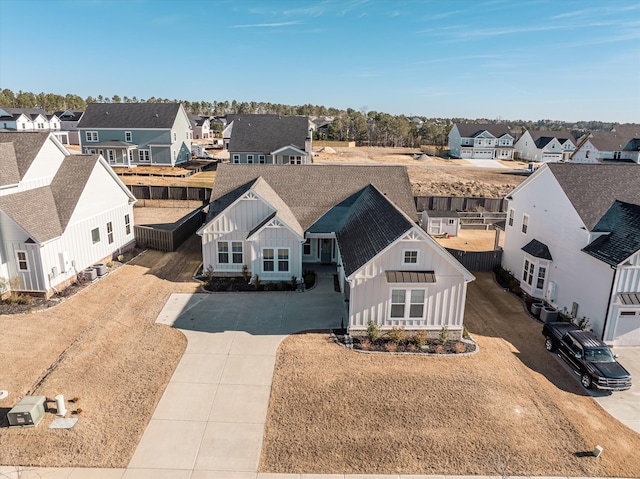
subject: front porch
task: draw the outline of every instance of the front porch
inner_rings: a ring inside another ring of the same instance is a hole
[[[84,154],[100,154],[107,160],[110,165],[130,167],[138,161],[137,154],[134,152],[137,151],[138,145],[121,141],[105,141],[98,143],[92,144],[90,148],[85,146]]]

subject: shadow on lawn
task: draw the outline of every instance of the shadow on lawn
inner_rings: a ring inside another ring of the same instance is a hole
[[[564,366],[564,363],[545,350],[541,322],[529,315],[524,304],[518,297],[502,288],[495,280],[492,272],[476,273],[476,281],[469,284],[465,317],[465,325],[472,334],[503,339],[512,345],[516,351],[514,353],[523,364],[544,376],[558,388],[567,392],[582,396],[590,395],[580,384],[577,376]]]

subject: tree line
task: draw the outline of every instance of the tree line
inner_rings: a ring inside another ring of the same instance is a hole
[[[443,146],[448,143],[448,135],[454,123],[474,121],[488,124],[507,123],[515,133],[538,129],[570,131],[576,139],[587,131],[611,129],[613,123],[594,121],[567,122],[551,120],[539,120],[535,121],[523,120],[509,121],[498,119],[437,118],[422,116],[392,115],[384,112],[368,111],[366,106],[356,110],[351,108],[341,109],[310,104],[300,105],[290,105],[266,102],[246,101],[193,101],[152,97],[145,99],[141,98],[115,95],[111,96],[82,97],[74,94],[61,95],[52,93],[14,92],[9,89],[1,89],[0,94],[0,106],[20,108],[40,108],[48,112],[67,110],[85,110],[88,103],[162,103],[177,102],[182,103],[187,112],[198,115],[219,116],[230,114],[268,114],[325,117],[330,121],[325,128],[320,128],[315,134],[315,139],[321,139],[343,141],[355,141],[357,145],[407,147],[418,147],[424,144]]]

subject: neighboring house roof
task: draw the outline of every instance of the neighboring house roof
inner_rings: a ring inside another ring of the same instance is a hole
[[[230,152],[258,152],[268,154],[285,146],[291,145],[303,151],[305,150],[305,143],[309,136],[309,117],[299,116],[257,115],[229,115],[227,119],[228,123],[233,122],[233,125],[228,148]]]
[[[619,265],[640,250],[640,205],[627,203],[616,200],[594,227],[593,232],[609,233],[597,238],[582,250],[588,254],[604,262],[613,266]]]
[[[552,261],[553,259],[550,252],[548,247],[543,243],[535,239],[534,239],[520,249],[524,251],[532,256],[542,259]]]
[[[42,115],[43,117],[47,118],[47,114],[44,109],[34,108],[20,108],[0,107],[0,110],[3,110],[8,113],[14,117],[20,116],[18,115],[23,114],[33,119],[35,119],[38,115]]]
[[[370,184],[386,194],[388,198],[411,218],[417,218],[417,215],[406,168],[401,166],[345,166],[323,165],[275,165],[253,164],[246,165],[222,164],[217,168],[216,179],[212,192],[207,222],[219,214],[243,194],[261,177],[288,206],[304,231],[308,229],[326,213]]]
[[[65,121],[79,121],[84,111],[80,110],[67,110],[63,111],[59,111],[53,112],[60,120]]]
[[[19,179],[22,179],[33,162],[35,158],[49,136],[49,132],[26,132],[22,133],[10,132],[4,133],[0,132],[0,143],[12,143],[15,153],[15,157],[11,160],[8,156],[2,157],[0,165],[5,169],[5,161],[16,162],[19,174]]]
[[[615,200],[636,204],[640,204],[640,164],[592,164],[550,163],[547,165],[589,231],[593,229]]]
[[[10,217],[38,243],[42,243],[60,236],[64,231],[75,209],[91,173],[99,159],[99,155],[70,155],[65,158],[52,181],[51,185],[2,196],[0,196],[0,209]]]
[[[617,132],[603,131],[593,131],[582,139],[578,148],[588,141],[599,151],[623,151],[632,138],[632,137]]]
[[[192,125],[195,126],[203,126],[204,122],[209,120],[209,118],[198,115],[192,114],[188,114],[189,119]]]
[[[534,141],[540,138],[555,138],[559,140],[563,144],[565,140],[569,140],[575,143],[575,139],[572,134],[568,131],[542,130],[528,130],[530,135]]]
[[[456,123],[458,131],[461,137],[475,137],[484,131],[488,132],[497,138],[506,135],[511,135],[509,127],[504,124],[489,124],[467,123]]]
[[[95,103],[88,105],[78,124],[78,128],[110,128],[123,129],[127,128],[146,129],[170,129],[173,125],[181,107],[181,103]]]
[[[372,185],[368,185],[360,191],[357,198],[348,210],[336,235],[341,255],[343,268],[347,277],[357,270],[398,239],[416,225],[404,214],[384,195]]]
[[[17,184],[20,180],[20,172],[19,172],[15,149],[13,143],[0,143],[0,187]]]
[[[433,210],[425,210],[426,213],[429,218],[459,218],[460,214],[456,211]]]
[[[640,139],[640,126],[636,125],[616,125],[610,130],[616,132],[623,137]]]

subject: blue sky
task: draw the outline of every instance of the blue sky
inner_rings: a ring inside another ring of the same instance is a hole
[[[297,105],[309,103],[331,107],[433,117],[576,120],[640,122],[640,3],[636,0],[521,0],[424,0],[222,1],[104,0],[0,0],[0,88],[63,94],[176,98],[194,101],[259,101]]]

